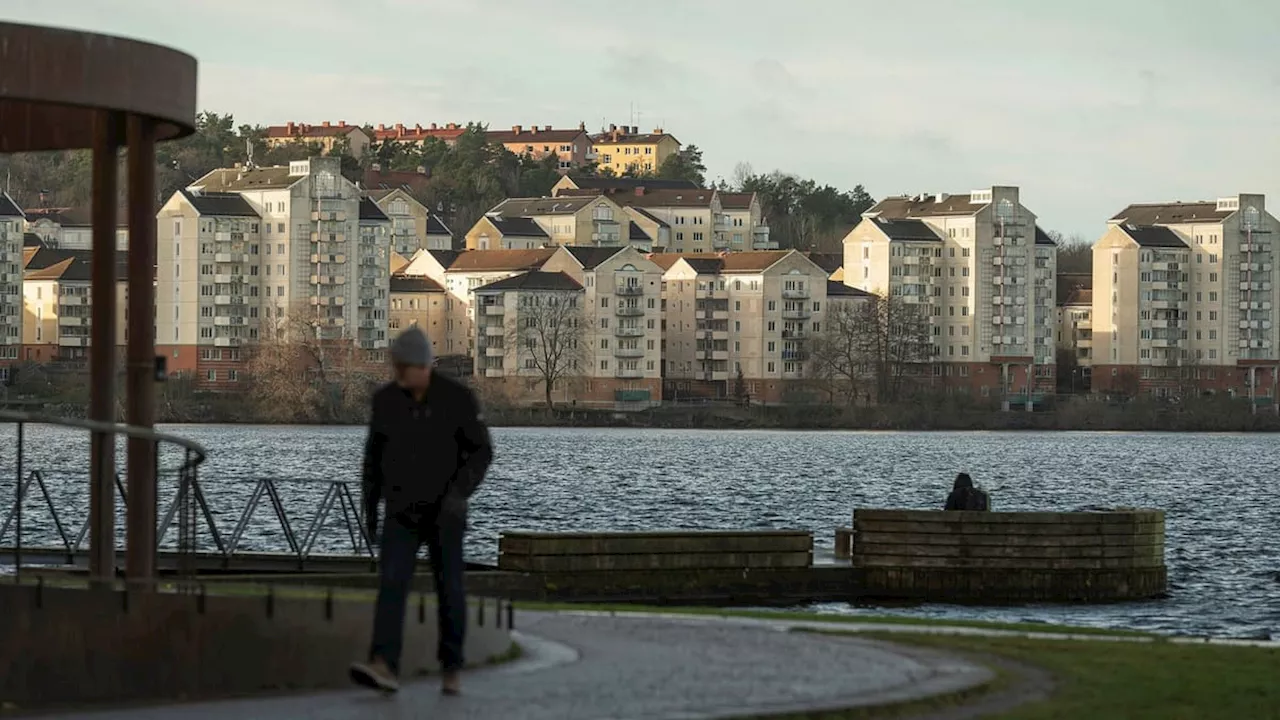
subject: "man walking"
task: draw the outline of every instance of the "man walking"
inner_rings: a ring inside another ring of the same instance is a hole
[[[463,544],[468,500],[482,481],[492,458],[491,440],[472,392],[455,380],[432,372],[434,359],[429,339],[414,325],[397,337],[390,350],[397,379],[375,392],[363,466],[364,513],[370,539],[377,538],[379,500],[386,501],[380,551],[380,584],[376,602],[373,635],[368,661],[351,665],[350,676],[356,684],[388,692],[397,692],[407,595],[410,590],[418,549],[427,544],[437,596],[439,633],[438,657],[443,669],[442,692],[451,696],[459,692],[459,671],[464,666],[463,648],[467,616],[463,579]]]

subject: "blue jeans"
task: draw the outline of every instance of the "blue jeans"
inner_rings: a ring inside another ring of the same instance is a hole
[[[463,536],[465,531],[465,520],[432,509],[420,518],[388,514],[382,534],[380,553],[380,583],[376,603],[370,659],[382,659],[394,673],[399,673],[407,598],[412,582],[418,551],[422,544],[427,545],[437,597],[438,643],[437,658],[445,671],[460,670],[464,664],[463,651],[467,618],[464,584]]]

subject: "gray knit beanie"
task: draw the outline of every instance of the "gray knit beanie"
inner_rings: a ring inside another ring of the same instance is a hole
[[[390,350],[393,363],[410,366],[431,366],[435,360],[430,340],[417,326],[413,325],[400,334],[393,342]]]

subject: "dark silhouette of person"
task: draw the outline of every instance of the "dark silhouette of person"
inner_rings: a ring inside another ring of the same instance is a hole
[[[953,488],[946,501],[944,509],[948,511],[989,511],[989,497],[987,493],[975,486],[969,474],[962,472],[957,475]]]
[[[466,624],[463,547],[468,500],[482,482],[493,457],[490,437],[475,397],[467,387],[445,375],[433,372],[434,357],[428,337],[414,325],[395,339],[390,351],[397,379],[375,392],[363,467],[364,515],[369,538],[377,538],[379,501],[385,503],[385,520],[380,541],[380,583],[376,602],[373,635],[368,661],[351,665],[350,676],[357,684],[391,693],[397,690],[406,606],[419,546],[427,545],[438,601],[439,645],[436,653],[443,670],[442,693],[458,694]]]

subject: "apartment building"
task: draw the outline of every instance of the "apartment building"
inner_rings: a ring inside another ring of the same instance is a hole
[[[442,125],[433,123],[425,127],[417,123],[412,127],[407,127],[401,123],[397,123],[389,127],[384,124],[378,124],[371,133],[376,142],[393,142],[411,144],[420,147],[429,141],[438,140],[450,146],[456,144],[458,138],[466,132],[466,126],[453,122]]]
[[[723,215],[717,192],[713,189],[675,190],[652,190],[639,185],[630,193],[608,195],[612,200],[628,209],[629,216],[642,216],[666,224],[668,231],[669,243],[661,248],[665,251],[676,253],[701,253],[729,249],[728,240],[716,234],[717,219]],[[578,199],[605,196],[598,189],[572,190],[564,189],[556,199]]]
[[[593,159],[599,168],[610,168],[615,175],[656,173],[667,158],[681,151],[681,143],[673,136],[665,132],[663,128],[656,128],[650,133],[641,133],[639,127],[610,125],[607,131],[591,136]]]
[[[23,339],[24,316],[23,303],[23,271],[25,218],[22,211],[7,193],[0,193],[0,375],[0,382],[9,378],[8,365],[17,360]]]
[[[619,247],[630,241],[630,217],[614,200],[599,196],[576,197],[511,198],[503,201],[486,213],[466,235],[466,248],[472,250],[503,249],[529,249],[553,245]]]
[[[555,253],[554,249],[536,248],[516,250],[419,251],[401,272],[403,276],[429,278],[442,286],[446,293],[446,325],[444,345],[437,348],[437,355],[464,355],[474,357],[474,318],[472,310],[475,289],[517,275],[538,270]]]
[[[770,229],[763,218],[761,205],[757,192],[737,193],[717,192],[721,207],[721,214],[716,217],[715,229],[717,245],[733,251],[751,250],[775,250],[779,245],[770,239]]]
[[[1063,367],[1059,362],[1058,373],[1072,372],[1071,385],[1073,391],[1087,390],[1089,386],[1093,356],[1092,315],[1092,275],[1081,275],[1064,273],[1057,276],[1057,292],[1058,306],[1056,339],[1061,359],[1061,353],[1070,353],[1072,367]]]
[[[585,292],[581,284],[564,272],[529,271],[484,285],[475,290],[474,344],[476,349],[474,370],[476,386],[486,395],[502,397],[503,402],[518,405],[569,403],[576,401],[590,363],[584,329],[587,323]]]
[[[49,207],[25,209],[24,213],[26,220],[26,231],[38,237],[45,247],[69,250],[91,251],[92,247],[92,224],[90,210],[86,207],[77,208],[65,207],[50,208]],[[128,227],[122,211],[121,219],[116,232],[116,250],[121,251],[128,251]]]
[[[319,146],[325,154],[331,153],[345,142],[349,152],[354,158],[360,158],[373,140],[373,133],[357,125],[348,125],[345,121],[341,120],[335,123],[325,121],[318,125],[303,123],[289,122],[284,125],[268,126],[264,140],[267,147],[277,147],[290,144],[313,144]]]
[[[1007,399],[1025,399],[1029,388],[1038,393],[1054,387],[1056,310],[1055,293],[1056,245],[1036,224],[1036,217],[1020,201],[1018,187],[998,186],[961,195],[929,194],[885,198],[865,213],[862,220],[844,239],[843,281],[848,285],[904,303],[921,306],[927,314],[933,353],[931,374],[937,383],[954,390]]]
[[[91,308],[93,301],[91,274],[91,252],[83,250],[67,250],[42,247],[27,255],[22,286],[24,315],[21,340],[22,350],[20,357],[23,362],[80,364],[88,362],[91,327]],[[116,343],[118,352],[123,353],[127,338],[128,305],[127,280],[128,265],[126,253],[119,252],[116,259]]]
[[[809,349],[812,338],[821,331],[827,307],[828,273],[801,253],[791,250],[689,255],[655,255],[650,258],[666,270],[663,276],[664,330],[664,392],[667,398],[743,396],[752,402],[770,404],[808,400]]]
[[[642,187],[651,190],[696,190],[701,188],[695,183],[688,180],[641,177],[606,176],[576,174],[572,172],[567,173],[552,187],[551,196],[558,196],[566,191],[583,190],[597,190],[607,196],[633,194],[636,188]]]
[[[544,272],[564,272],[584,288],[584,316],[586,321],[584,357],[588,362],[578,394],[579,401],[600,405],[614,404],[645,407],[661,401],[662,355],[662,303],[661,288],[663,269],[633,247],[595,248],[562,246],[541,266]]]
[[[368,195],[391,221],[391,246],[394,251],[408,257],[420,249],[435,250],[449,250],[453,248],[453,234],[439,217],[418,201],[403,187],[390,189],[370,190]]]
[[[214,384],[230,381],[233,369],[238,379],[245,359],[241,348],[267,335],[301,333],[322,342],[353,343],[369,361],[380,361],[386,344],[390,240],[390,221],[370,202],[362,206],[359,188],[341,176],[339,159],[326,157],[293,162],[288,167],[239,167],[214,170],[168,200],[157,214],[157,306],[165,309],[157,318],[157,345],[172,356],[171,369],[195,372],[202,382]]]
[[[1275,313],[1277,287],[1274,265],[1276,219],[1267,211],[1262,194],[1241,194],[1212,201],[1129,205],[1110,219],[1107,231],[1094,246],[1092,317],[1094,345],[1093,382],[1095,390],[1141,391],[1161,395],[1185,392],[1188,384],[1202,391],[1224,392],[1274,403],[1280,358]]]
[[[411,326],[416,326],[426,333],[438,355],[446,355],[448,346],[448,298],[443,285],[427,277],[414,277],[401,274],[393,274],[390,281],[389,333],[393,337]]]
[[[563,172],[567,172],[573,168],[582,166],[587,162],[591,151],[591,140],[583,122],[577,128],[567,129],[556,129],[548,125],[544,127],[515,125],[508,130],[490,130],[485,133],[487,140],[491,143],[502,145],[505,149],[517,155],[539,160],[549,156],[555,156],[558,160],[558,167]]]

